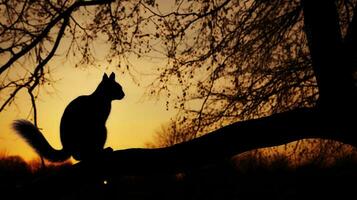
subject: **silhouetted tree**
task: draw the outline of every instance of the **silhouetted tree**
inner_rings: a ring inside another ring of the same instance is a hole
[[[93,0],[89,1],[81,0],[67,0],[53,1],[49,0],[33,1],[24,0],[16,1],[5,1],[0,1],[0,12],[1,16],[0,25],[0,54],[1,58],[0,77],[1,78],[0,89],[2,96],[1,100],[0,111],[4,110],[6,106],[13,102],[17,94],[22,90],[27,90],[32,102],[34,123],[37,124],[36,98],[39,92],[39,86],[44,86],[52,84],[56,78],[51,76],[51,69],[48,63],[51,59],[65,56],[68,59],[75,58],[80,66],[92,64],[97,60],[93,52],[95,43],[105,38],[111,47],[107,56],[109,63],[114,57],[124,61],[128,52],[134,51],[134,47],[143,41],[139,28],[142,20],[142,12],[141,5],[146,1],[133,1]]]
[[[107,57],[108,62],[125,61],[131,55],[156,57],[164,55],[167,59],[167,65],[158,67],[159,76],[152,84],[149,94],[159,94],[163,92],[177,100],[175,104],[184,114],[176,120],[186,125],[192,132],[192,138],[219,127],[224,127],[200,138],[165,149],[148,151],[136,150],[115,152],[114,158],[129,161],[114,166],[130,171],[135,170],[131,167],[143,159],[152,158],[152,165],[169,156],[176,157],[180,160],[170,160],[172,166],[197,165],[203,162],[212,161],[251,149],[285,143],[298,139],[314,137],[333,139],[356,145],[357,141],[353,139],[354,121],[350,116],[357,112],[355,104],[357,94],[355,85],[357,8],[355,0],[336,0],[256,1],[252,0],[240,1],[227,0],[217,1],[175,1],[175,9],[162,13],[154,1],[98,1],[22,1],[1,1],[1,14],[6,17],[1,22],[1,56],[6,58],[0,69],[1,81],[1,91],[9,95],[2,102],[1,111],[12,101],[18,92],[23,89],[28,89],[34,108],[34,119],[36,119],[35,89],[49,80],[49,68],[44,67],[54,55],[62,38],[69,42],[65,47],[66,56],[72,55],[81,57],[80,64],[88,64],[96,62],[92,50],[96,41],[105,38],[110,46]],[[20,68],[25,60],[27,64],[32,64],[16,77],[7,76],[12,68]],[[129,66],[122,68],[131,70]],[[243,120],[247,121],[234,123]]]
[[[180,120],[189,122],[190,129],[194,129],[198,133],[203,133],[229,123],[265,116],[299,107],[313,106],[317,98],[317,90],[311,66],[306,38],[303,28],[303,20],[301,1],[272,1],[268,2],[260,1],[201,1],[197,2],[181,2],[179,10],[167,16],[158,15],[164,18],[162,25],[164,37],[170,45],[167,52],[169,58],[169,64],[163,69],[160,77],[153,88],[165,89],[172,78],[182,85],[182,97],[178,103],[184,112]]]
[[[167,45],[166,54],[169,59],[166,66],[158,69],[161,73],[152,88],[153,92],[164,90],[171,94],[170,83],[179,84],[182,89],[175,106],[182,108],[182,115],[177,119],[187,125],[190,130],[196,130],[196,134],[205,133],[233,122],[266,116],[300,107],[312,107],[316,105],[319,95],[326,92],[326,99],[337,105],[346,104],[342,92],[346,90],[345,83],[352,87],[354,81],[351,70],[347,71],[349,78],[338,79],[338,75],[347,76],[347,72],[343,72],[346,67],[342,69],[328,66],[349,65],[352,70],[356,62],[351,60],[356,54],[352,47],[354,23],[352,17],[356,9],[356,1],[333,1],[312,3],[308,1],[228,1],[177,1],[177,9],[173,12],[165,15],[152,11],[160,19],[157,26],[161,32],[160,37]],[[320,78],[320,71],[325,74],[325,70],[333,76],[325,84]],[[346,46],[343,58],[337,58],[342,46]],[[311,16],[318,10],[325,11],[318,16]],[[319,93],[318,86],[326,84]],[[329,24],[327,28],[322,26],[322,22]],[[326,107],[329,109],[333,106],[327,103]],[[324,36],[325,32],[331,33]]]
[[[313,44],[308,42],[305,31],[313,22],[304,26],[303,1],[256,1],[252,0],[240,1],[175,1],[172,9],[163,13],[155,1],[116,1],[112,0],[100,1],[24,1],[1,1],[1,11],[3,18],[1,25],[1,46],[0,54],[4,58],[0,70],[2,80],[1,89],[4,93],[1,110],[11,103],[20,90],[26,89],[31,97],[34,110],[34,119],[36,124],[36,108],[35,99],[38,94],[37,86],[52,82],[54,78],[50,76],[51,68],[46,66],[48,62],[55,54],[61,42],[65,44],[61,53],[68,57],[80,58],[79,65],[93,64],[97,61],[93,50],[95,43],[105,38],[110,48],[106,57],[108,62],[117,62],[118,66],[129,65],[126,61],[130,55],[145,56],[159,55],[167,57],[167,64],[158,68],[159,77],[152,84],[149,93],[156,94],[165,91],[169,97],[175,96],[171,102],[182,110],[182,114],[178,119],[195,131],[194,136],[236,121],[251,119],[289,110],[298,107],[313,107],[318,99],[318,91],[309,48]],[[340,40],[352,50],[347,52],[353,55],[352,19],[356,1],[352,0],[340,0],[333,4],[339,22],[333,29],[339,30]],[[319,2],[311,9],[327,10],[329,3]],[[14,76],[7,76],[12,69],[20,72]],[[326,88],[336,88],[343,79]],[[321,20],[330,21],[335,19],[326,18]]]
[[[131,149],[115,151],[98,158],[81,162],[62,172],[52,174],[29,185],[21,195],[37,197],[40,192],[44,197],[68,189],[77,189],[79,184],[86,186],[91,183],[103,186],[103,178],[122,177],[126,175],[149,174],[189,170],[230,158],[238,153],[258,148],[278,145],[305,138],[323,138],[336,140],[356,146],[354,115],[357,111],[355,78],[357,46],[356,42],[357,0],[296,0],[290,1],[276,0],[272,1],[250,0],[236,1],[232,0],[212,1],[201,0],[197,1],[177,0],[173,9],[167,12],[161,11],[153,0],[117,1],[112,0],[22,1],[0,1],[0,13],[2,17],[0,23],[0,55],[2,59],[0,68],[1,112],[13,100],[20,90],[27,90],[31,98],[36,124],[36,113],[35,98],[40,86],[51,81],[49,62],[56,54],[62,39],[64,56],[79,57],[81,65],[95,63],[96,59],[93,50],[96,42],[105,38],[110,47],[106,58],[108,62],[115,62],[125,70],[130,70],[127,60],[131,55],[142,56],[165,56],[168,64],[158,67],[158,78],[152,84],[149,94],[166,93],[183,114],[176,120],[181,129],[191,130],[189,137],[194,139],[168,147],[153,149]],[[210,131],[207,135],[194,138]],[[10,70],[18,71],[15,75]]]
[[[166,15],[150,10],[154,14],[161,19],[158,28],[162,26],[162,40],[169,45],[166,52],[169,59],[168,65],[161,69],[161,74],[153,85],[153,92],[164,90],[171,94],[169,84],[173,82],[181,85],[182,92],[175,105],[181,108],[181,114],[178,119],[182,128],[195,137],[236,121],[257,118],[301,107],[316,107],[322,110],[327,115],[331,116],[331,123],[336,124],[338,120],[348,121],[348,113],[354,113],[355,107],[353,102],[356,98],[355,84],[356,48],[352,46],[356,41],[354,34],[356,26],[356,1],[335,1],[321,2],[299,1],[272,1],[268,2],[256,1],[229,1],[213,2],[209,1],[191,2],[179,1],[178,8],[175,12]],[[315,17],[316,10],[323,11]],[[332,119],[337,116],[341,117],[336,121]],[[326,146],[325,142],[321,142],[321,146]]]

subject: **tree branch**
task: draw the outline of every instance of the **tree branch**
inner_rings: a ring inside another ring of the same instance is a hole
[[[276,114],[271,116],[232,124],[195,139],[169,147],[154,149],[132,149],[120,150],[110,153],[105,153],[100,157],[78,163],[62,173],[53,174],[38,181],[28,187],[25,193],[30,192],[35,195],[39,192],[45,191],[51,194],[60,188],[64,190],[76,189],[78,185],[103,179],[106,177],[121,177],[129,175],[147,175],[161,173],[172,173],[190,170],[229,159],[233,156],[240,153],[257,148],[268,147],[284,144],[301,139],[314,138],[330,139],[357,146],[357,141],[353,136],[354,129],[352,120],[345,121],[333,116],[327,116],[314,109],[297,109],[284,113]]]
[[[32,107],[33,109],[33,120],[35,127],[38,127],[37,118],[37,109],[36,102],[36,98],[33,93],[29,88],[28,90],[28,94],[30,95]]]
[[[0,112],[2,112],[8,104],[10,104],[18,92],[22,89],[26,87],[28,87],[26,86],[30,83],[29,82],[25,83],[27,84],[21,85],[16,86],[16,89],[11,93],[7,99],[2,105],[0,108]]]
[[[64,20],[62,25],[58,33],[55,43],[50,52],[44,60],[38,64],[33,73],[32,76],[25,84],[21,85],[16,85],[16,89],[11,93],[9,97],[3,104],[0,108],[0,112],[4,110],[7,105],[11,102],[19,91],[24,88],[28,88],[28,92],[31,98],[32,105],[34,110],[34,122],[37,127],[37,115],[36,108],[34,100],[33,90],[36,88],[39,83],[41,76],[42,75],[38,75],[38,74],[53,56],[57,49],[63,36],[65,29],[67,26],[69,21],[69,17],[68,16],[63,19]],[[30,84],[34,79],[34,83],[30,86]]]
[[[65,18],[71,15],[72,12],[82,6],[86,6],[99,5],[110,3],[114,1],[115,0],[101,0],[87,1],[79,0],[81,1],[77,1],[56,17],[48,23],[48,24],[44,29],[30,44],[25,47],[19,52],[9,59],[7,63],[0,67],[0,74],[1,74],[20,58],[27,53],[39,43],[42,39],[46,37],[46,36],[50,31],[60,20]]]

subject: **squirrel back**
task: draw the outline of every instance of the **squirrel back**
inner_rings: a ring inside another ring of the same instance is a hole
[[[119,100],[124,97],[124,93],[119,83],[115,82],[115,75],[113,72],[109,77],[105,74],[102,81],[94,92],[90,95],[78,97],[69,104],[65,110],[61,120],[60,131],[61,142],[62,142],[64,148],[69,150],[75,159],[80,160],[93,156],[93,154],[100,152],[103,148],[105,144],[107,136],[107,132],[105,124],[110,113],[112,100]]]
[[[13,127],[16,132],[27,141],[28,144],[33,147],[38,154],[51,161],[57,162],[67,160],[71,155],[77,160],[87,159],[102,151],[106,140],[107,134],[105,124],[110,112],[112,100],[119,100],[124,97],[124,93],[119,83],[115,82],[115,74],[113,73],[108,77],[105,73],[102,80],[95,91],[90,95],[80,96],[73,100],[66,108],[61,119],[60,132],[61,141],[63,146],[63,150],[56,150],[50,145],[39,130],[30,122],[26,120],[17,120],[13,123]]]

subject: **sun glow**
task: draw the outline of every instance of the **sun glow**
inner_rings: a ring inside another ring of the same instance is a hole
[[[143,98],[145,91],[145,87],[140,87],[134,83],[128,75],[118,74],[117,79],[122,86],[126,95],[125,98],[119,101],[113,101],[111,112],[106,124],[108,132],[108,136],[106,146],[110,146],[114,149],[120,149],[138,147],[143,147],[145,142],[147,142],[156,128],[162,123],[168,121],[175,111],[171,110],[167,111],[165,105],[165,101],[144,101]],[[87,70],[76,68],[67,63],[55,63],[51,65],[54,69],[53,75],[59,79],[53,86],[44,87],[44,91],[39,95],[37,107],[38,115],[38,125],[46,138],[53,147],[57,149],[63,148],[60,142],[59,130],[60,120],[64,110],[68,103],[78,96],[91,94],[95,89],[100,81],[104,72],[116,71],[114,67],[102,68],[91,68]],[[2,129],[0,138],[1,142],[0,150],[5,151],[9,154],[22,156],[27,160],[37,157],[33,150],[27,145],[25,141],[17,136],[11,128],[12,121],[16,119],[31,119],[31,109],[30,100],[27,94],[23,92],[18,97],[14,103],[1,113],[0,118],[0,126]],[[139,62],[134,64],[139,68],[142,66],[148,67],[149,64],[145,62]]]

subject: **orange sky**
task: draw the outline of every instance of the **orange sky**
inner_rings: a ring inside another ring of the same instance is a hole
[[[116,79],[121,84],[126,95],[123,100],[112,102],[112,110],[106,125],[108,132],[106,147],[110,146],[115,150],[128,148],[143,147],[146,142],[150,141],[156,130],[159,130],[161,125],[168,122],[177,112],[172,109],[166,110],[166,97],[164,96],[157,100],[147,100],[144,95],[145,89],[143,86],[147,85],[154,76],[142,76],[136,77],[142,87],[136,86],[128,74],[123,74],[117,73]],[[95,89],[102,78],[104,72],[109,73],[113,71],[117,72],[115,64],[111,65],[103,61],[99,61],[95,63],[97,67],[91,66],[86,66],[82,68],[75,68],[76,60],[68,60],[60,56],[61,57],[54,57],[46,67],[50,67],[52,76],[56,81],[55,85],[51,86],[47,86],[42,90],[37,102],[38,110],[38,124],[45,137],[53,147],[58,149],[62,148],[60,141],[59,127],[62,114],[68,103],[78,96],[92,93]],[[6,110],[0,113],[0,155],[19,155],[28,160],[39,157],[23,139],[16,135],[11,128],[11,124],[15,119],[26,118],[30,118],[30,98],[26,91],[21,91],[17,97],[15,104],[8,106]],[[133,58],[130,61],[135,68],[143,72],[150,73],[156,66],[165,64],[165,59],[152,60],[148,60],[144,58],[137,59]],[[99,57],[103,57],[108,47],[101,43],[96,43],[95,53]],[[172,1],[163,0],[159,0],[158,3],[164,10],[169,8]],[[10,70],[9,74],[13,75],[18,73],[28,66],[17,66]],[[67,44],[63,40],[57,54],[63,53],[63,45]],[[0,57],[0,66],[7,61],[5,57]]]
[[[120,101],[113,101],[111,113],[107,121],[108,137],[106,146],[110,146],[114,149],[130,148],[135,147],[143,147],[145,142],[149,141],[156,129],[159,129],[161,124],[169,121],[170,117],[176,113],[171,108],[168,112],[166,109],[164,96],[161,100],[148,100],[143,97],[146,88],[135,85],[129,76],[117,73],[116,79],[122,85],[126,95],[124,99]],[[59,133],[60,120],[63,112],[67,104],[77,96],[89,94],[94,91],[101,79],[104,72],[110,73],[114,67],[102,67],[98,68],[90,67],[87,70],[75,68],[74,63],[57,61],[52,61],[51,66],[53,69],[53,76],[59,79],[54,86],[57,90],[47,93],[44,89],[38,99],[38,120],[39,126],[51,145],[56,148],[61,148]],[[10,155],[19,155],[28,160],[36,156],[33,150],[26,144],[24,140],[18,137],[10,127],[12,121],[21,118],[28,118],[30,111],[30,100],[25,91],[20,94],[16,100],[16,105],[13,104],[0,114],[0,125],[1,129],[0,142],[0,152],[4,152]],[[139,60],[133,65],[139,68],[148,68],[152,63]],[[147,80],[144,76],[138,80]]]
[[[166,100],[164,96],[158,100],[148,100],[144,96],[145,88],[137,86],[132,80],[128,74],[123,74],[117,73],[116,79],[122,86],[126,95],[123,100],[112,102],[112,109],[107,124],[108,136],[106,145],[116,149],[139,147],[144,147],[144,143],[150,141],[155,130],[159,129],[162,124],[167,122],[175,113],[174,109],[166,110]],[[52,146],[58,149],[62,148],[60,141],[59,132],[60,119],[64,110],[68,103],[78,96],[92,93],[102,78],[103,72],[110,73],[115,70],[115,65],[111,66],[107,62],[101,61],[96,62],[96,65],[101,67],[86,66],[86,69],[80,68],[75,68],[76,60],[67,60],[60,56],[52,59],[46,67],[50,67],[52,75],[56,81],[55,85],[51,86],[46,86],[47,89],[42,89],[38,101],[38,124],[46,138]],[[17,97],[15,104],[13,104],[0,114],[0,153],[4,153],[7,155],[19,155],[28,160],[38,157],[35,153],[23,139],[16,135],[11,128],[11,124],[13,120],[22,118],[29,119],[30,115],[30,99],[26,91],[21,91]],[[142,69],[146,72],[148,72],[165,60],[157,61],[151,61],[143,59],[131,59],[130,61],[136,69]],[[102,57],[108,46],[97,43],[95,50],[98,57]],[[137,77],[143,87],[148,84],[153,77],[141,76]],[[164,9],[168,9],[172,1],[158,1],[159,5]],[[25,66],[11,68],[10,74],[18,74]],[[67,42],[63,39],[56,54],[61,54],[61,50]],[[8,59],[0,56],[0,64],[4,64]]]

